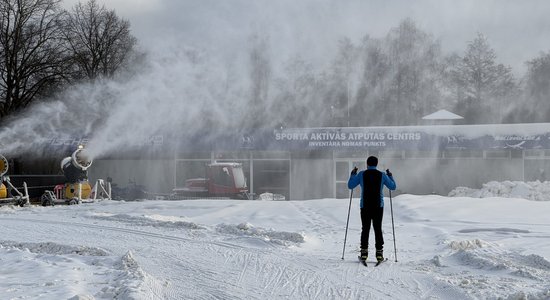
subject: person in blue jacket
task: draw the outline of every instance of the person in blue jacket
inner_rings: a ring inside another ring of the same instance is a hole
[[[361,240],[361,252],[360,259],[366,262],[368,255],[368,248],[370,227],[372,222],[375,236],[376,260],[380,261],[384,260],[383,253],[383,249],[384,241],[382,233],[382,223],[384,208],[383,187],[385,186],[390,190],[396,190],[396,184],[389,169],[384,173],[377,170],[378,158],[374,156],[369,156],[367,160],[367,169],[359,172],[356,166],[352,171],[348,183],[348,188],[352,189],[359,185],[361,186],[360,212],[362,225]]]

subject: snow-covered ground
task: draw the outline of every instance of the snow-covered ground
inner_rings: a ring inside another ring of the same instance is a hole
[[[205,200],[126,202],[109,201],[71,206],[39,207],[0,207],[0,295],[4,299],[550,299],[550,201],[535,201],[501,195],[489,198],[401,195],[393,198],[393,205],[398,263],[394,250],[389,199],[387,199],[384,223],[385,255],[390,260],[375,269],[373,262],[366,268],[357,262],[360,228],[357,199],[352,205],[345,259],[341,260],[349,199],[325,199],[301,201],[261,201]]]

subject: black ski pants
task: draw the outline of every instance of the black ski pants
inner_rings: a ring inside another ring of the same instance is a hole
[[[382,223],[384,208],[382,207],[376,207],[372,208],[361,208],[362,233],[361,234],[361,249],[368,249],[369,239],[369,234],[371,225],[371,221],[374,230],[375,236],[375,244],[376,250],[382,250],[384,242],[382,231]]]

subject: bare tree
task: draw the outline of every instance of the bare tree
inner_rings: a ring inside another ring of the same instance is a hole
[[[386,38],[385,42],[388,48],[388,56],[391,69],[391,81],[388,86],[389,98],[388,105],[394,105],[398,107],[391,123],[404,124],[413,124],[419,121],[422,116],[436,109],[441,94],[438,89],[440,76],[441,56],[440,43],[429,34],[423,31],[411,19],[405,19],[397,27],[392,29]]]
[[[550,52],[546,53],[542,53],[537,57],[527,62],[528,69],[526,79],[526,91],[529,97],[534,98],[538,100],[545,100],[550,98]]]
[[[265,115],[265,108],[267,105],[270,83],[272,79],[272,71],[271,60],[268,43],[269,41],[267,36],[262,36],[255,34],[250,37],[249,62],[250,60],[250,80],[251,84],[250,95],[250,107],[251,115],[254,117],[245,121],[252,128],[258,126],[262,121]]]
[[[524,98],[520,105],[509,107],[510,112],[507,116],[507,121],[512,122],[548,122],[550,118],[550,52],[547,53],[542,53],[537,57],[526,62],[528,68],[527,73],[524,79],[525,85]]]
[[[331,63],[329,75],[329,92],[325,101],[326,108],[330,107],[331,116],[335,122],[332,126],[336,125],[341,126],[351,126],[351,116],[352,112],[351,107],[355,102],[352,88],[356,73],[356,66],[359,62],[357,52],[357,48],[349,38],[342,38],[338,40],[338,51],[335,58]]]
[[[431,112],[440,104],[441,95],[440,88],[441,83],[440,77],[442,65],[442,58],[439,42],[429,34],[423,31],[410,19],[405,19],[396,27],[391,29],[387,36],[383,39],[368,39],[363,47],[363,65],[361,85],[358,94],[358,101],[363,102],[364,121],[366,125],[404,125],[417,123],[424,114]]]
[[[43,96],[54,90],[63,77],[65,58],[61,41],[62,36],[59,29],[58,22],[63,14],[59,7],[60,0],[0,0],[0,117],[25,107],[37,96]]]
[[[78,79],[86,78],[89,79],[95,79],[99,77],[111,77],[122,67],[127,64],[136,44],[136,38],[131,35],[129,21],[122,19],[116,15],[115,11],[106,9],[105,5],[101,6],[94,0],[90,0],[84,4],[80,3],[76,4],[70,12],[68,12],[63,26],[68,48],[71,53],[74,69],[74,76]]]
[[[476,101],[482,101],[485,97],[493,88],[498,79],[496,56],[495,52],[489,45],[486,38],[481,34],[479,34],[473,41],[469,42],[467,50],[461,62],[458,66],[457,73],[457,77],[462,85],[467,96],[469,98]]]
[[[469,43],[465,54],[457,63],[452,73],[454,78],[454,83],[462,92],[463,99],[458,99],[457,111],[465,115],[469,122],[490,122],[499,121],[506,104],[507,97],[513,93],[517,88],[512,72],[510,67],[505,66],[496,62],[496,53],[490,46],[485,36],[479,33],[476,38]]]
[[[289,127],[312,126],[308,117],[310,111],[315,108],[312,102],[313,95],[315,94],[315,88],[316,78],[313,72],[313,67],[312,63],[307,61],[302,57],[298,55],[285,62],[283,77],[278,78],[273,82],[276,89],[274,99],[269,107],[269,111],[274,113],[279,116],[279,120],[284,126]]]

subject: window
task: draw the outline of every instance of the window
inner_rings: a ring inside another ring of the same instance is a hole
[[[336,181],[347,181],[349,177],[349,172],[350,172],[349,168],[349,164],[348,161],[337,161],[336,164]]]
[[[241,166],[237,166],[233,168],[233,174],[235,183],[235,187],[239,188],[243,187],[241,188],[247,187],[245,176]]]
[[[379,154],[379,158],[402,158],[403,156],[403,152],[401,151],[381,151]]]
[[[175,181],[176,187],[181,187],[185,186],[185,181],[189,179],[198,178],[205,178],[206,166],[211,161],[207,160],[192,160],[188,161],[184,160],[176,160],[176,172],[175,177],[176,175]]]
[[[483,158],[483,151],[481,150],[474,150],[462,149],[458,150],[448,150],[444,151],[444,155],[443,153],[444,158]]]
[[[336,198],[341,199],[350,197],[350,191],[347,186],[347,182],[345,183],[344,183],[338,182],[340,183],[336,183]]]
[[[491,159],[502,158],[508,159],[512,156],[511,155],[509,150],[488,150],[486,151],[485,152],[485,158]]]
[[[282,194],[288,199],[290,194],[290,160],[254,160],[254,192],[257,194],[267,193]]]
[[[534,150],[525,150],[525,157],[539,157],[544,156],[544,150],[532,149]]]
[[[232,187],[233,185],[233,181],[228,166],[220,166],[216,167],[212,167],[212,174],[214,181],[215,184],[224,186],[228,187]]]
[[[289,152],[277,151],[260,151],[258,152],[254,152],[253,155],[253,159],[288,159],[290,158],[290,154]]]
[[[441,152],[435,151],[406,151],[405,156],[407,158],[440,158],[441,156]]]

